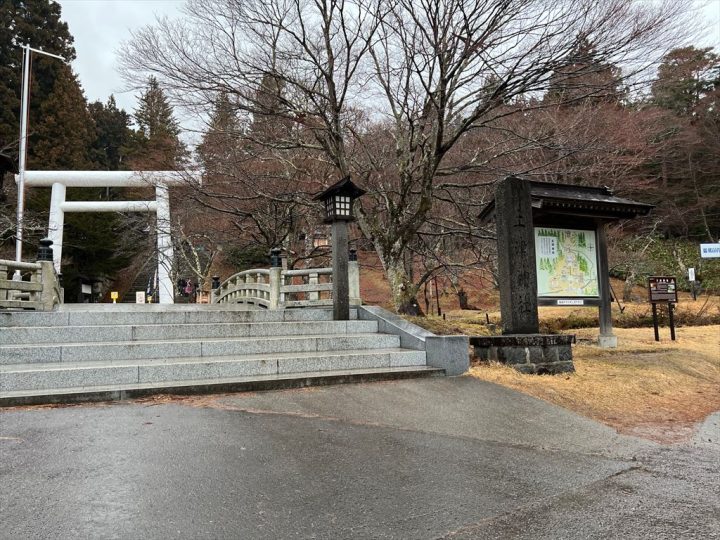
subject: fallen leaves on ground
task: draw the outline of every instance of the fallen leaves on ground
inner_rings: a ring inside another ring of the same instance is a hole
[[[694,425],[711,413],[720,410],[720,325],[677,328],[677,342],[670,341],[667,329],[663,329],[661,342],[655,342],[652,329],[614,329],[620,343],[618,349],[601,349],[591,343],[597,334],[597,329],[585,329],[574,331],[579,340],[573,350],[576,372],[571,374],[549,375],[524,375],[509,367],[498,363],[479,364],[472,367],[470,373],[473,377],[503,385],[572,410],[616,428],[619,432],[638,436],[665,443],[684,441],[693,433]]]

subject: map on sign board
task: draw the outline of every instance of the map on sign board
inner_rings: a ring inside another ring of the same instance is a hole
[[[535,227],[535,243],[538,292],[538,297],[599,297],[599,290],[597,268],[596,241],[595,231],[552,228],[546,227]]]

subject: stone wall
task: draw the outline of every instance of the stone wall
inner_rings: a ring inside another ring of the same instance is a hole
[[[522,373],[535,374],[551,374],[574,371],[571,344],[575,342],[575,335],[568,335],[525,334],[523,335],[509,335],[482,337],[470,337],[470,344],[474,347],[475,357],[485,361],[493,360],[510,365]]]

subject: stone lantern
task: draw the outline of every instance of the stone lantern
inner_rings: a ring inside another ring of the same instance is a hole
[[[353,207],[354,201],[366,192],[354,184],[348,176],[313,198],[323,203],[325,212],[324,222],[332,224],[332,257],[333,279],[333,320],[349,320],[349,292],[348,269],[348,222],[353,221]]]

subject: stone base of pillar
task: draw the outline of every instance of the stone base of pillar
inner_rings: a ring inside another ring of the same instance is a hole
[[[504,363],[523,373],[534,374],[554,374],[574,371],[571,344],[575,342],[575,335],[523,334],[521,335],[509,335],[482,337],[470,337],[470,343],[474,348],[476,358],[486,361],[490,360]]]
[[[598,346],[601,348],[617,348],[618,340],[617,336],[610,334],[612,335],[599,335],[598,342]]]

